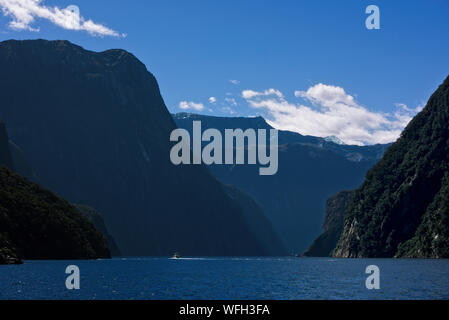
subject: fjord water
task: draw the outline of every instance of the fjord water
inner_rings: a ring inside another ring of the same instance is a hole
[[[175,260],[166,258],[117,258],[109,260],[85,261],[26,261],[24,265],[0,266],[0,299],[246,299],[449,299],[449,260],[377,259],[350,259],[274,257],[268,258],[218,258],[184,258]],[[65,270],[68,265],[78,265],[81,276],[81,289],[68,291],[65,286]],[[365,284],[366,277],[365,269],[368,265],[377,265],[380,269],[380,290],[367,290]]]

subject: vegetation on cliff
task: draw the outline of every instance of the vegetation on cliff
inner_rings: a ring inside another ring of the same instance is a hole
[[[0,263],[14,263],[15,259],[86,259],[107,258],[111,256],[105,239],[94,227],[78,210],[63,199],[18,175],[4,166],[0,166],[0,258]]]
[[[334,253],[338,257],[391,257],[398,256],[436,258],[449,257],[448,189],[449,159],[449,76],[429,100],[426,107],[411,121],[397,141],[386,152],[382,160],[369,171],[363,185],[357,190],[348,210],[342,234]]]
[[[120,256],[121,253],[114,239],[107,229],[101,213],[89,206],[80,204],[75,204],[75,206],[83,215],[89,219],[89,220],[102,235],[103,235],[107,242],[112,256]]]

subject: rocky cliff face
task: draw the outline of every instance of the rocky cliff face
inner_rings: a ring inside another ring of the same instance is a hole
[[[342,232],[344,224],[344,220],[350,201],[354,195],[354,191],[341,191],[336,194],[327,200],[326,205],[326,214],[323,226],[323,232],[303,254],[304,256],[315,257],[327,257],[332,256],[334,248],[335,248]]]
[[[413,119],[396,142],[388,149],[383,158],[367,175],[365,182],[355,193],[348,212],[341,237],[334,253],[338,257],[388,257],[399,256],[436,258],[449,257],[448,178],[449,172],[449,78],[447,78],[429,100],[425,109]]]
[[[223,185],[219,182],[202,166],[174,166],[169,159],[170,148],[173,144],[169,142],[170,133],[176,127],[162,99],[156,79],[132,54],[122,50],[109,50],[101,53],[91,52],[65,41],[7,41],[0,43],[0,86],[1,116],[7,123],[11,138],[23,149],[39,176],[41,184],[73,203],[81,203],[92,206],[104,214],[105,223],[125,255],[169,255],[178,250],[184,255],[255,255],[274,254],[267,251],[250,230],[240,206],[227,195]]]
[[[419,258],[449,258],[449,174],[446,172],[440,189],[432,202],[428,207],[414,236],[414,237],[399,246],[396,257]]]

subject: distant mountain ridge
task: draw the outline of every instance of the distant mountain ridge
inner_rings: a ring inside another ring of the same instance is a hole
[[[221,181],[227,184],[235,186],[251,196],[260,205],[288,250],[300,253],[304,252],[321,232],[325,209],[326,200],[337,192],[344,189],[355,189],[362,183],[366,173],[381,157],[389,145],[360,146],[340,145],[319,137],[303,136],[297,133],[286,131],[279,131],[279,169],[277,175],[261,177],[258,173],[258,166],[250,165],[215,165],[209,166],[210,171]],[[178,126],[192,132],[192,121],[201,121],[202,129],[215,128],[224,134],[224,129],[273,129],[262,117],[217,117],[186,113],[179,113],[172,115]]]
[[[170,161],[170,133],[176,126],[162,99],[156,79],[137,58],[123,50],[111,50],[93,53],[67,41],[49,41],[43,40],[21,41],[10,40],[0,43],[0,70],[2,70],[0,98],[2,105],[0,116],[5,119],[12,140],[24,150],[38,175],[42,185],[56,192],[72,203],[82,203],[93,207],[102,212],[105,223],[124,255],[172,255],[175,250],[184,255],[274,255],[286,252],[279,246],[265,247],[251,226],[254,221],[248,221],[249,217],[258,219],[260,211],[239,201],[245,196],[232,198],[224,185],[217,180],[202,166],[174,166]],[[277,237],[269,224],[265,224],[265,232],[272,237]],[[245,212],[249,207],[255,212]]]
[[[342,141],[342,140],[335,136],[327,136],[329,137],[325,137],[324,139],[329,142],[333,142],[333,143],[341,145],[346,145],[346,143]]]
[[[298,143],[307,146],[311,146],[331,151],[343,156],[350,161],[356,162],[365,161],[376,161],[380,159],[385,151],[391,144],[380,144],[364,146],[350,145],[346,144],[336,137],[328,137],[324,138],[312,136],[305,136],[295,132],[279,130],[279,145],[290,143]],[[191,125],[192,121],[202,121],[203,130],[210,128],[215,128],[224,133],[224,129],[235,129],[239,128],[243,130],[250,129],[264,129],[268,130],[274,128],[268,124],[264,118],[260,116],[256,117],[224,117],[204,115],[182,112],[180,113],[172,114],[172,116],[178,126],[187,129],[191,129]]]

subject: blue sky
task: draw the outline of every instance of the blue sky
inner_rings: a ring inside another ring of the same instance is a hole
[[[449,0],[423,1],[344,1],[254,0],[128,1],[100,0],[92,1],[0,0],[3,14],[0,18],[0,40],[15,39],[67,39],[90,50],[101,51],[112,48],[123,48],[137,56],[157,78],[166,104],[171,112],[187,111],[222,116],[264,116],[276,127],[319,136],[336,135],[347,143],[364,144],[393,141],[403,127],[428,99],[431,94],[449,73]],[[35,7],[46,9],[56,17],[54,6],[62,10],[70,5],[78,5],[83,21],[91,19],[91,23],[75,30],[36,11]],[[380,30],[369,30],[365,28],[366,8],[371,3],[380,8]],[[108,27],[100,30],[105,35],[93,34],[98,26]]]

